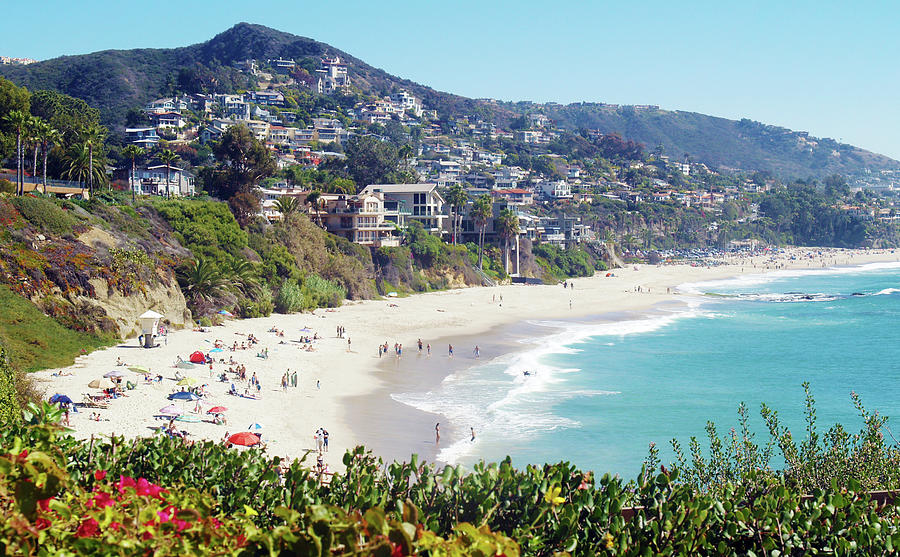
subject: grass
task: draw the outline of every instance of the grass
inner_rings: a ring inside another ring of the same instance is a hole
[[[44,314],[35,304],[4,286],[0,286],[0,306],[3,310],[0,314],[0,342],[6,350],[11,363],[15,369],[28,372],[71,365],[76,357],[83,349],[89,352],[98,348],[111,345],[117,341],[113,338],[105,338],[68,329],[52,318]]]

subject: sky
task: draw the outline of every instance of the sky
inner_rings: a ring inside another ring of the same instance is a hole
[[[898,71],[900,6],[890,2],[818,0],[733,2],[564,0],[549,1],[403,1],[381,0],[333,2],[294,0],[190,2],[163,0],[151,2],[106,1],[0,0],[0,8],[7,23],[0,34],[0,55],[44,59],[99,50],[183,46],[204,41],[244,20],[325,42],[390,73],[441,90],[466,96],[515,100],[648,104],[736,119],[744,117],[850,143],[900,160],[900,75]]]

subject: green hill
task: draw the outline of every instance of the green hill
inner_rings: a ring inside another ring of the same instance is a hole
[[[593,103],[559,104],[507,103],[471,99],[439,91],[392,75],[327,44],[255,24],[241,23],[205,42],[175,49],[108,50],[89,54],[61,57],[25,66],[0,66],[0,74],[30,89],[53,89],[85,100],[101,110],[103,122],[118,130],[125,124],[127,112],[173,90],[227,93],[253,86],[252,77],[235,69],[234,63],[248,59],[293,58],[302,67],[314,70],[323,55],[337,55],[348,62],[353,85],[365,94],[384,95],[403,87],[422,99],[427,107],[436,109],[442,118],[475,116],[506,127],[516,117],[526,112],[543,111],[564,129],[598,129],[603,133],[615,132],[644,144],[650,151],[661,145],[668,156],[680,158],[686,155],[713,168],[772,171],[787,176],[822,176],[834,173],[850,174],[900,167],[897,161],[859,148],[747,120],[736,121],[690,112],[661,110],[655,108],[615,107]]]

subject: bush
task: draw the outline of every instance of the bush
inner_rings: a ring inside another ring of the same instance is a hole
[[[347,294],[346,290],[335,282],[323,278],[316,274],[311,274],[304,277],[302,289],[304,306],[308,308],[323,307],[339,307]]]
[[[274,307],[278,312],[287,314],[297,312],[302,310],[304,306],[304,295],[299,285],[293,281],[285,281],[280,288],[274,300]]]
[[[15,185],[10,181],[6,179],[0,179],[0,193],[4,193],[13,194],[15,193]]]
[[[28,195],[11,199],[13,203],[18,210],[31,224],[45,232],[60,236],[71,234],[76,226],[80,221],[69,213],[61,208],[52,200]]]

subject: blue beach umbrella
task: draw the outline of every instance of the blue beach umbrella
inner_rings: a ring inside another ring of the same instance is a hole
[[[255,423],[248,427],[248,430],[260,430],[264,427],[262,425],[258,423]]]
[[[209,351],[210,353],[214,353],[223,352],[223,349],[219,348],[214,348]]]
[[[199,399],[200,397],[194,393],[186,391],[181,391],[169,395],[168,400],[181,400],[194,401]]]
[[[66,395],[56,394],[50,398],[50,403],[69,404],[73,403],[72,399]]]
[[[228,317],[234,317],[234,315],[230,312],[226,310],[221,310],[217,313],[219,314]]]

